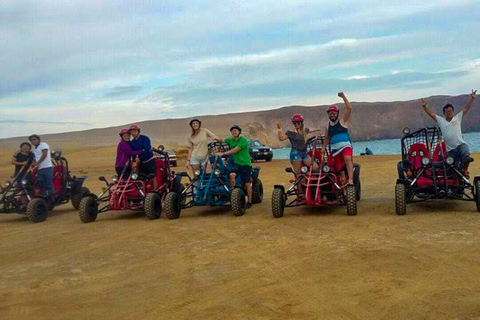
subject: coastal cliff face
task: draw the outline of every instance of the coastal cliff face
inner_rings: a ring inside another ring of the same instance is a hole
[[[243,128],[244,135],[250,139],[256,139],[272,147],[283,147],[288,146],[288,142],[284,143],[278,141],[276,134],[276,122],[280,121],[284,130],[291,127],[290,118],[294,113],[300,113],[306,118],[306,127],[324,127],[327,122],[327,105],[320,106],[290,106],[272,110],[231,114],[201,116],[202,125],[221,137],[229,135],[230,125],[237,124]],[[422,110],[419,100],[410,101],[364,103],[366,102],[352,102],[354,110],[351,117],[350,126],[351,136],[354,141],[395,138],[401,137],[403,128],[407,126],[414,130],[426,125],[435,124]],[[44,140],[50,143],[52,148],[74,146],[93,146],[114,145],[119,141],[118,133],[120,129],[129,125],[66,133],[43,135]],[[136,123],[142,127],[142,133],[150,136],[153,145],[160,144],[172,146],[183,146],[190,131],[188,123],[191,118],[181,119],[152,120]],[[469,101],[469,94],[459,96],[436,96],[428,98],[430,107],[438,114],[442,115],[442,107],[449,102],[455,107],[455,112],[459,112]],[[477,101],[463,123],[463,132],[480,131],[480,108]],[[19,137],[0,140],[0,148],[10,148],[17,147],[21,141],[25,141],[26,137]],[[337,104],[343,113],[345,109],[344,104]],[[349,97],[354,101],[354,96]]]

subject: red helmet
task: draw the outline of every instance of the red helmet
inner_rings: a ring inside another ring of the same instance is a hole
[[[129,129],[124,128],[124,129],[121,130],[119,134],[120,136],[121,138],[123,134],[128,133],[129,133]]]
[[[334,105],[333,105],[329,107],[327,111],[327,113],[334,111],[338,113],[339,111],[339,110],[338,106]]]
[[[132,130],[136,130],[140,131],[140,127],[136,125],[132,125],[128,130],[131,131]]]
[[[300,114],[294,114],[292,118],[291,119],[292,122],[303,122],[304,120],[303,116]]]

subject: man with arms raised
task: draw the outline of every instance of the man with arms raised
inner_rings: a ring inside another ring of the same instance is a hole
[[[462,133],[461,124],[464,116],[467,114],[474,103],[477,96],[476,90],[472,90],[470,95],[471,99],[463,109],[463,110],[456,115],[454,115],[454,107],[450,104],[445,105],[443,108],[443,113],[444,117],[435,114],[428,106],[428,104],[425,98],[421,99],[422,106],[425,112],[435,121],[436,121],[441,130],[446,146],[448,156],[452,157],[455,161],[456,164],[463,163],[464,167],[464,175],[469,179],[469,174],[468,169],[470,162],[473,162],[473,158],[470,157],[470,152],[468,146],[463,138]]]
[[[330,142],[332,151],[335,170],[337,171],[341,169],[345,162],[348,175],[348,184],[353,184],[353,149],[348,129],[348,122],[352,110],[352,106],[343,92],[339,92],[338,96],[343,99],[346,107],[346,111],[340,119],[339,116],[339,108],[335,105],[329,107],[327,111],[329,119],[329,122],[325,129],[326,135],[325,143],[322,149],[322,154],[325,154],[326,147]],[[343,172],[341,172],[340,177],[343,184],[345,181],[345,177]]]

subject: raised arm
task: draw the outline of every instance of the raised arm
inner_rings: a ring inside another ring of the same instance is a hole
[[[322,131],[322,128],[309,128],[309,133],[320,132]]]
[[[339,92],[341,93],[338,93],[338,97],[342,98],[346,107],[346,111],[342,117],[341,121],[343,126],[347,127],[348,125],[348,121],[352,111],[352,107],[349,101],[346,96],[343,92]]]
[[[282,132],[281,123],[279,122],[276,123],[277,129],[278,138],[280,141],[284,141],[288,139],[287,135],[286,135]]]
[[[463,111],[463,116],[465,116],[468,112],[474,103],[477,96],[477,90],[472,90],[471,95],[470,93],[471,98],[470,100],[464,108]]]
[[[435,121],[437,121],[437,119],[436,115],[428,106],[428,104],[426,98],[422,98],[421,101],[422,106],[425,112]]]

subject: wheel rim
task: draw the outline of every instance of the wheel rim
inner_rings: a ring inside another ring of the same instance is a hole
[[[46,215],[46,205],[41,204],[39,205],[35,208],[35,216],[42,217],[45,215]]]

